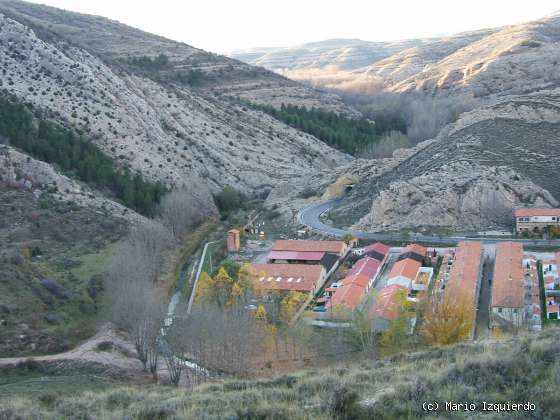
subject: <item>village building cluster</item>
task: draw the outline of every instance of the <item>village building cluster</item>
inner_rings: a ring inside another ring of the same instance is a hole
[[[260,289],[278,292],[295,291],[307,294],[309,298],[305,304],[313,303],[314,319],[338,321],[350,319],[354,311],[364,311],[375,325],[376,330],[383,331],[403,312],[400,307],[405,302],[415,304],[419,294],[429,293],[440,299],[448,298],[458,306],[462,305],[472,311],[474,320],[477,312],[482,282],[487,280],[491,298],[488,304],[489,327],[493,329],[524,328],[539,331],[542,327],[541,315],[542,311],[537,257],[524,252],[520,242],[503,242],[497,244],[494,264],[491,278],[483,279],[484,253],[482,241],[462,241],[455,248],[429,249],[419,244],[410,244],[403,248],[393,248],[381,243],[374,243],[361,248],[351,248],[341,241],[280,240],[275,242],[264,263],[253,263],[253,269],[258,275],[257,282]],[[542,275],[545,279],[547,317],[552,320],[560,317],[560,282],[558,274],[559,252],[554,257],[542,261]],[[411,328],[416,320],[411,316]],[[471,336],[476,328],[473,321]]]
[[[384,331],[406,310],[412,331],[416,322],[414,308],[419,301],[426,297],[432,298],[431,303],[446,300],[471,313],[472,324],[469,336],[474,336],[480,314],[484,312],[484,322],[490,330],[517,329],[541,330],[544,319],[560,319],[560,279],[559,274],[560,252],[535,254],[525,251],[520,241],[499,241],[487,250],[481,241],[467,240],[459,242],[456,247],[429,248],[419,244],[409,244],[403,247],[394,247],[378,242],[359,247],[357,241],[325,240],[282,240],[275,241],[265,257],[251,264],[256,276],[256,286],[262,290],[277,293],[294,291],[304,293],[307,297],[299,313],[307,309],[316,325],[347,325],[356,311],[365,314],[377,331]],[[519,209],[515,211],[517,233],[549,231],[560,224],[560,209]],[[239,231],[233,230],[228,233],[228,251],[235,252],[239,250]]]

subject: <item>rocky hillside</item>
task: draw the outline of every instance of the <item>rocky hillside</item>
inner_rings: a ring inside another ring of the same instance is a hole
[[[458,121],[445,127],[437,138],[423,142],[413,148],[397,150],[391,159],[356,160],[347,165],[304,179],[290,181],[280,185],[270,194],[267,204],[283,214],[285,223],[294,223],[297,212],[311,202],[333,198],[344,193],[344,185],[354,185],[339,206],[328,213],[334,224],[362,231],[394,231],[405,229],[429,231],[434,227],[465,231],[511,228],[514,207],[557,206],[560,202],[560,185],[557,181],[557,171],[560,164],[560,89],[506,97],[490,105],[461,115]]]
[[[327,78],[313,82],[343,89],[357,83],[362,89],[374,82],[375,88],[404,97],[446,98],[442,103],[469,103],[470,112],[461,114],[457,120],[443,129],[435,139],[419,144],[416,149],[397,153],[394,158],[370,161],[358,160],[306,183],[293,182],[291,186],[281,188],[307,197],[300,205],[325,195],[329,188],[345,175],[354,180],[355,187],[339,208],[329,213],[335,224],[362,230],[385,230],[446,228],[467,231],[499,228],[508,229],[512,222],[512,209],[517,206],[556,206],[560,201],[560,191],[556,173],[560,160],[560,84],[560,15],[555,14],[534,22],[460,34],[450,37],[432,40],[397,52],[368,66],[350,70],[337,69],[339,83]],[[277,194],[272,194],[270,203],[279,207],[292,217],[299,209],[292,206],[288,209],[277,200]],[[326,70],[328,66],[325,60],[319,68]]]
[[[560,82],[558,69],[560,57],[560,15],[556,14],[537,21],[492,30],[460,35],[406,50],[363,69],[366,74],[380,78],[385,87],[393,91],[404,92],[414,90],[436,95],[463,95],[477,98],[526,93],[558,86]]]
[[[214,93],[233,95],[265,104],[295,103],[308,105],[346,113],[355,113],[335,96],[321,93],[268,71],[263,70],[229,58],[204,51],[186,44],[174,41],[127,26],[115,21],[100,17],[69,12],[50,7],[28,3],[17,0],[1,0],[0,5],[0,12],[34,30],[39,37],[49,43],[63,42],[80,48],[116,67],[120,64],[130,72],[134,72],[134,68],[124,65],[127,59],[140,56],[155,57],[161,53],[169,57],[170,63],[161,71],[167,75],[181,73],[187,73],[194,70],[199,71],[201,75],[200,83],[204,89]]]
[[[454,95],[471,98],[499,97],[509,94],[522,94],[555,87],[560,83],[558,67],[560,63],[560,15],[555,14],[539,20],[523,24],[463,33],[443,38],[386,43],[377,43],[349,40],[326,41],[322,43],[307,44],[300,47],[257,51],[237,52],[233,56],[279,72],[293,78],[312,82],[319,85],[362,92],[369,87],[397,92],[419,91],[431,95]]]
[[[461,230],[473,230],[499,226],[506,227],[511,223],[512,211],[515,206],[556,206],[560,200],[560,190],[556,175],[560,159],[560,89],[527,95],[509,97],[494,104],[462,115],[457,122],[445,128],[437,138],[395,166],[377,174],[362,172],[361,180],[341,208],[332,214],[341,224],[351,213],[358,229],[373,230],[443,226]]]
[[[177,185],[195,177],[206,180],[214,191],[228,184],[248,193],[265,190],[279,180],[309,173],[348,161],[348,157],[329,148],[315,138],[293,129],[259,112],[253,111],[227,97],[246,99],[274,105],[286,102],[315,105],[342,112],[355,113],[335,97],[325,95],[271,73],[179,43],[145,33],[110,20],[67,12],[17,1],[0,1],[0,61],[2,68],[1,88],[54,119],[92,137],[97,145],[120,165],[140,172],[150,179],[163,181],[166,185]],[[165,54],[165,65],[152,65],[159,54]]]

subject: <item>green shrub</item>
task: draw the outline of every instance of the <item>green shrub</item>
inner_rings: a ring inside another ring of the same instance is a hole
[[[113,410],[117,408],[128,408],[133,400],[129,393],[125,390],[117,390],[106,397],[105,404],[108,410]]]
[[[242,202],[243,198],[240,192],[231,187],[227,186],[218,194],[214,196],[215,203],[219,210],[222,215],[226,217],[234,211],[243,207]]]
[[[38,399],[41,404],[42,405],[48,408],[53,408],[58,398],[56,394],[50,393],[44,393],[39,396]],[[0,418],[2,418],[1,415]]]
[[[113,350],[113,343],[109,341],[102,341],[104,342],[100,342],[96,347],[97,350],[103,352],[109,352]]]

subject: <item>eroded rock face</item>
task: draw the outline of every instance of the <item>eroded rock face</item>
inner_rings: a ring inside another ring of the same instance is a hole
[[[32,191],[36,198],[40,198],[44,193],[58,201],[71,202],[78,206],[91,208],[100,213],[117,217],[133,223],[137,223],[145,221],[144,217],[120,204],[108,199],[98,192],[58,172],[53,166],[41,161],[32,158],[8,146],[0,146],[0,188],[13,188],[23,190]]]
[[[378,195],[373,201],[370,212],[359,220],[353,227],[358,230],[371,231],[394,231],[404,229],[420,229],[434,227],[443,227],[459,231],[473,231],[483,229],[508,227],[513,221],[513,209],[518,206],[529,206],[552,207],[559,203],[548,192],[506,166],[491,168],[465,163],[457,163],[452,165],[443,167],[439,170],[404,181],[396,181]]]
[[[435,139],[421,143],[424,147],[408,151],[388,167],[379,171],[379,165],[371,165],[372,170],[368,170],[339,208],[330,211],[330,217],[339,225],[360,227],[367,230],[410,228],[416,226],[440,226],[461,230],[476,230],[501,226],[506,229],[511,223],[513,215],[511,211],[514,205],[530,206],[535,205],[551,206],[560,200],[560,184],[557,173],[560,166],[560,89],[537,91],[530,94],[505,96],[492,104],[461,115],[458,121],[445,127]],[[493,202],[502,213],[508,213],[508,217],[496,217]]]

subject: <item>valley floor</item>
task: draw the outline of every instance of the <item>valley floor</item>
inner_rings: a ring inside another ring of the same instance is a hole
[[[256,418],[297,419],[363,418],[392,419],[433,417],[434,413],[425,410],[425,402],[438,402],[438,418],[485,418],[524,419],[529,418],[556,419],[560,404],[555,392],[560,385],[559,329],[549,327],[537,335],[522,335],[496,340],[485,340],[419,352],[398,354],[388,358],[341,363],[322,370],[310,370],[274,378],[248,381],[240,380],[229,380],[210,383],[190,389],[178,389],[161,386],[122,386],[116,383],[94,391],[74,392],[67,390],[56,394],[47,390],[31,393],[21,389],[17,397],[9,393],[9,384],[1,383],[5,397],[0,397],[0,417],[9,419],[22,418],[44,418],[49,419],[86,417],[95,419],[132,418],[227,419]],[[483,403],[529,403],[534,405],[529,411],[519,410],[481,412]],[[445,402],[468,402],[476,405],[476,411],[445,411]]]

